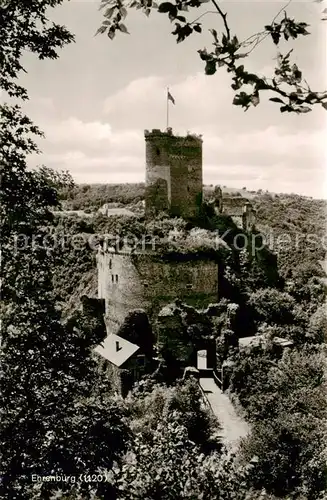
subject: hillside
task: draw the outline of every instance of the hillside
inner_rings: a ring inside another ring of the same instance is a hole
[[[317,200],[293,194],[287,195],[283,194],[277,195],[272,195],[268,193],[255,196],[252,201],[257,211],[257,220],[256,224],[259,231],[267,235],[270,248],[278,255],[278,261],[280,270],[285,276],[300,263],[308,262],[316,264],[318,260],[325,260],[326,246],[324,239],[326,234],[327,222],[327,202],[324,200]]]
[[[76,244],[73,249],[66,248],[65,257],[59,259],[55,274],[55,286],[64,309],[68,311],[73,309],[80,296],[86,293],[91,296],[97,296],[97,276],[95,254],[95,248],[91,249],[87,243],[87,237],[95,233],[130,232],[132,226],[136,235],[141,230],[136,218],[135,225],[129,217],[104,217],[96,214],[99,208],[106,203],[112,203],[112,206],[130,208],[140,216],[143,209],[141,202],[144,197],[144,184],[76,185],[73,190],[61,192],[62,208],[67,211],[72,210],[81,211],[75,215],[67,212],[65,217],[57,217],[56,231],[67,236],[82,235],[84,243],[79,248]],[[276,254],[280,274],[285,278],[292,278],[298,274],[297,269],[300,265],[299,272],[303,272],[303,267],[307,266],[311,273],[318,274],[315,269],[320,266],[318,262],[325,259],[325,251],[323,243],[326,227],[326,201],[313,199],[293,194],[287,195],[248,191],[244,189],[239,190],[223,187],[224,196],[242,196],[250,200],[257,211],[256,227],[267,237],[266,244]],[[209,199],[214,186],[204,186],[204,199]]]
[[[323,238],[326,233],[327,219],[327,201],[315,199],[294,194],[279,194],[260,191],[249,191],[244,188],[238,189],[222,186],[224,196],[241,196],[250,200],[257,211],[256,225],[258,230],[267,236],[267,244],[278,256],[281,271],[285,274],[292,265],[297,263],[299,258],[306,261],[315,262],[319,260],[324,260],[326,250],[324,246]],[[97,211],[104,203],[115,203],[119,206],[132,208],[144,198],[144,183],[133,184],[77,185],[74,189],[60,193],[64,210],[84,210],[88,213]],[[213,190],[213,186],[204,186],[204,198],[208,199]]]

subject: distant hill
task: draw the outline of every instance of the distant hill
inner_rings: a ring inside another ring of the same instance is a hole
[[[126,183],[122,184],[77,184],[74,189],[64,190],[60,194],[64,210],[92,210],[97,209],[106,203],[117,203],[123,205],[127,205],[135,203],[143,199],[145,194],[145,183]],[[236,188],[221,186],[223,194],[231,196],[241,196],[250,200],[260,201],[261,199],[265,202],[272,199],[277,199],[281,200],[294,199],[312,200],[313,204],[318,203],[326,206],[327,200],[319,200],[294,194],[281,194],[264,191],[260,189],[256,191],[246,189],[246,187]],[[209,196],[214,189],[214,185],[204,185],[204,194],[205,198]]]
[[[74,189],[64,190],[60,194],[64,210],[93,210],[98,209],[103,205],[107,203],[117,203],[123,205],[127,205],[138,202],[144,198],[145,187],[145,183],[136,183],[132,184],[78,184]]]
[[[313,263],[318,264],[318,260],[324,260],[326,255],[327,201],[314,199],[294,194],[275,194],[265,193],[256,196],[251,200],[257,211],[256,225],[258,230],[267,235],[270,248],[277,254],[280,271],[286,276],[290,270],[303,263]]]
[[[92,210],[97,209],[107,203],[116,203],[126,205],[137,202],[144,198],[145,192],[145,183],[128,183],[124,184],[77,184],[74,189],[64,190],[60,194],[64,210]],[[232,195],[240,195],[248,199],[252,199],[263,192],[261,191],[250,191],[245,188],[238,189],[222,186],[223,194]],[[213,185],[204,187],[204,192],[205,196],[209,196],[214,187]]]

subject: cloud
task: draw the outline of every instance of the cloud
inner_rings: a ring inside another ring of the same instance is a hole
[[[137,79],[131,82],[124,88],[106,98],[103,109],[104,115],[110,117],[118,127],[131,126],[137,128],[166,128],[166,89],[169,84],[171,94],[175,97],[176,105],[170,105],[170,123],[174,129],[182,133],[189,129],[196,131],[205,129],[207,124],[216,123],[218,126],[222,110],[228,107],[230,112],[233,95],[223,74],[211,79],[203,74],[199,73],[187,77],[182,80],[175,78],[151,76]]]
[[[292,133],[280,127],[268,127],[267,129],[251,131],[247,133],[232,134],[228,133],[218,137],[214,135],[205,136],[205,161],[212,163],[217,157],[221,161],[229,164],[233,164],[241,158],[245,164],[252,165],[264,165],[269,166],[281,161],[285,163],[286,158],[291,166],[296,163],[298,169],[306,169],[313,164],[324,166],[324,159],[326,155],[326,150],[324,144],[324,140],[325,134],[323,130],[319,131],[296,131]]]
[[[69,119],[46,126],[46,134],[53,143],[62,145],[66,144],[71,145],[76,144],[86,146],[84,145],[91,146],[96,145],[98,148],[98,143],[104,141],[110,141],[112,136],[112,127],[107,123],[102,123],[98,121],[92,122],[84,122],[74,117],[70,117]]]
[[[278,121],[271,112],[267,120],[266,108],[272,104],[264,103],[247,114],[230,104],[234,93],[221,79],[209,79],[201,73],[174,81],[170,88],[176,102],[176,106],[170,105],[171,124],[181,135],[188,130],[204,134],[204,182],[256,189],[268,189],[279,191],[291,190],[316,196],[322,196],[325,162],[324,131],[315,127],[304,127],[303,117],[291,118],[287,115],[281,115],[277,109]],[[72,116],[60,120],[45,110],[51,105],[45,101],[43,118],[40,123],[48,138],[40,144],[44,154],[43,158],[34,158],[32,164],[45,163],[54,168],[70,170],[77,182],[139,182],[145,179],[145,154],[144,129],[165,128],[166,108],[166,88],[169,77],[150,76],[134,80],[114,94],[106,98],[103,105],[103,114],[99,119],[91,121]]]

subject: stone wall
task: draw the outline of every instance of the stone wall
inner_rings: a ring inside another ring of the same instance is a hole
[[[116,333],[123,322],[129,311],[140,308],[145,310],[151,321],[163,306],[178,298],[191,305],[198,307],[206,307],[211,303],[217,302],[218,296],[218,266],[216,262],[209,260],[198,260],[190,262],[166,262],[160,259],[158,255],[144,254],[135,255],[109,252],[98,252],[99,298],[105,299],[107,328],[109,333]]]
[[[242,228],[243,228],[244,219],[243,215],[237,215],[227,214],[230,215],[232,220],[237,227]]]
[[[146,212],[151,213],[168,209],[172,215],[186,217],[193,217],[197,215],[202,202],[202,139],[197,136],[190,136],[184,137],[174,136],[170,129],[164,133],[159,130],[145,131],[146,149]]]
[[[218,215],[222,213],[230,216],[235,224],[239,227],[246,231],[250,231],[254,229],[255,225],[256,217],[256,212],[249,201],[247,199],[240,196],[223,196],[220,186],[215,186],[213,194],[212,201],[214,204],[215,210]]]
[[[207,359],[207,368],[215,368],[216,364],[216,341],[212,332],[216,331],[214,323],[214,317],[208,318],[208,309],[196,309],[177,301],[162,308],[158,316],[155,324],[155,328],[157,335],[157,345],[160,356],[163,356],[170,371],[177,369],[181,372],[188,366],[197,366],[197,355],[199,350],[205,350]]]
[[[245,210],[243,216],[243,226],[244,230],[248,231],[252,231],[255,227],[256,217],[256,211],[248,201],[245,206]]]

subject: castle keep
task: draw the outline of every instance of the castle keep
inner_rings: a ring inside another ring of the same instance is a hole
[[[97,259],[98,275],[98,297],[105,300],[106,321],[108,333],[116,334],[129,312],[138,309],[143,309],[151,319],[155,319],[161,308],[178,298],[186,304],[199,308],[204,308],[218,300],[218,265],[216,260],[199,256],[191,260],[175,258],[167,261],[163,260],[159,249],[153,250],[147,249],[140,252],[125,248],[119,250],[103,245],[99,248]],[[145,130],[146,159],[146,175],[145,208],[148,218],[162,211],[168,212],[172,216],[188,219],[197,217],[202,204],[203,181],[202,176],[202,137],[197,135],[176,136],[169,127],[165,132],[155,129],[151,131]],[[214,191],[214,205],[218,214],[225,213],[232,216],[236,224],[246,229],[250,229],[253,223],[252,216],[244,198],[223,199],[221,188],[217,186]]]
[[[172,216],[189,217],[195,217],[198,213],[202,203],[202,188],[203,184],[202,173],[202,137],[196,135],[174,136],[170,128],[163,132],[155,129],[150,132],[145,130],[146,152],[146,211],[149,215],[168,210]]]
[[[158,224],[161,243],[154,247],[152,239],[139,252],[136,245],[130,247],[117,235],[120,243],[114,246],[104,240],[99,246],[97,258],[98,278],[98,296],[104,304],[107,338],[94,350],[104,361],[104,367],[110,375],[115,390],[124,395],[140,377],[154,369],[153,344],[174,355],[178,373],[183,368],[196,365],[198,350],[207,350],[206,369],[212,370],[216,363],[216,344],[212,337],[203,335],[207,323],[202,318],[218,316],[219,312],[215,306],[219,299],[219,285],[222,269],[215,251],[205,251],[205,236],[190,236],[189,247],[187,234],[182,233],[183,244],[178,246],[178,227],[168,232],[159,216],[153,224]],[[151,132],[145,129],[146,163],[145,211],[150,227],[157,214],[166,211],[165,222],[174,223],[173,217],[188,219],[192,226],[202,212],[203,183],[202,170],[202,137],[197,135],[176,136],[169,127],[165,132],[154,128]],[[216,186],[211,203],[217,215],[229,215],[238,226],[251,231],[254,224],[254,211],[245,198],[233,198],[224,200],[220,186]],[[167,240],[176,236],[177,245],[167,249]],[[133,212],[116,210],[113,215],[134,216]],[[105,206],[103,213],[109,217],[113,209]],[[195,315],[196,328],[187,318]],[[146,317],[149,329],[140,321]]]

